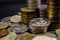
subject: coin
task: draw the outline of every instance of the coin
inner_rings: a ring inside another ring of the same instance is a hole
[[[13,32],[18,33],[23,33],[27,31],[28,29],[29,28],[25,25],[14,24],[10,26],[12,27],[9,29]]]
[[[10,22],[10,16],[6,17],[5,17],[0,20],[3,22]]]
[[[0,22],[0,29],[5,28],[9,27],[8,26],[8,23],[6,22]]]
[[[38,17],[39,15],[38,14],[40,13],[37,13],[37,10],[27,8],[26,6],[25,8],[21,8],[21,14],[22,12],[21,17],[21,23],[27,25],[28,25],[29,21],[34,18]]]
[[[35,34],[25,33],[20,35],[20,40],[32,40],[36,35]]]
[[[7,23],[9,27],[11,22],[10,19],[12,17],[9,16],[7,17],[5,17],[1,19],[1,22],[7,22]]]
[[[38,4],[37,0],[27,0],[29,10],[30,9],[34,9],[38,8]]]
[[[15,22],[16,23],[21,21],[21,16],[17,15],[15,15],[10,18],[11,22]]]
[[[6,36],[8,34],[8,30],[4,29],[0,29],[0,38]]]
[[[10,32],[8,35],[2,38],[0,38],[0,40],[15,40],[17,36],[17,34],[13,32]]]

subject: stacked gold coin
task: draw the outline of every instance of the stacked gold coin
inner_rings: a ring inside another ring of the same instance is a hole
[[[24,7],[26,8],[22,8],[20,9],[22,14],[21,15],[21,23],[27,25],[28,25],[29,21],[34,18],[37,18],[38,16],[37,17],[38,13],[36,13],[36,10],[31,9]]]
[[[54,30],[60,27],[56,27],[58,24],[58,19],[59,9],[58,11],[59,7],[58,8],[59,4],[59,1],[57,0],[48,0],[47,5],[48,3],[48,7],[47,12],[48,12],[47,16],[48,18],[51,22],[52,23],[50,27],[51,27],[51,30]]]

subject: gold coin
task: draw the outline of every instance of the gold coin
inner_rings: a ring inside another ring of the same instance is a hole
[[[8,30],[4,29],[0,29],[0,37],[3,37],[7,35],[8,34]]]
[[[28,8],[24,7],[24,8],[19,9],[24,12],[34,12],[36,10],[32,10]]]
[[[36,35],[35,34],[25,33],[23,34],[21,34],[20,39],[21,40],[32,40]]]
[[[48,2],[48,4],[56,4],[53,2]]]

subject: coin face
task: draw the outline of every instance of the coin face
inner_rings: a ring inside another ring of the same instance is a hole
[[[1,40],[15,40],[17,36],[17,34],[13,32],[10,32],[8,35],[0,39]]]
[[[33,25],[36,26],[46,26],[50,24],[50,21],[48,19],[44,18],[35,18],[31,20],[29,24],[33,26]]]
[[[10,31],[11,30],[12,32],[19,33],[23,33],[27,31],[28,30],[27,26],[24,25],[15,24],[11,25]]]
[[[15,15],[10,18],[11,22],[15,22],[16,23],[21,21],[21,16],[17,15]]]
[[[3,37],[7,35],[8,34],[8,30],[4,29],[0,29],[0,37]]]
[[[0,29],[7,28],[8,27],[8,23],[6,22],[0,22]]]
[[[36,18],[32,19],[29,23],[29,27],[32,33],[42,33],[47,32],[47,27],[49,26],[50,22],[50,21],[44,18]]]

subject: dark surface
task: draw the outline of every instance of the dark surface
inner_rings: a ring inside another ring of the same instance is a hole
[[[25,7],[27,5],[23,3],[19,3],[15,2],[14,3],[10,2],[11,3],[7,3],[0,5],[0,19],[4,17],[13,15],[20,11],[20,9],[21,7]]]
[[[0,19],[4,18],[2,17],[10,16],[16,14],[18,13],[16,12],[19,12],[21,7],[23,7],[27,6],[27,1],[25,0],[0,0]],[[42,4],[45,4],[46,2],[46,0],[42,0]]]

